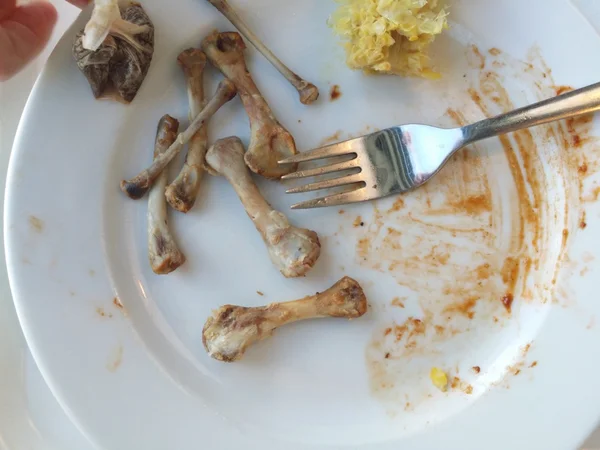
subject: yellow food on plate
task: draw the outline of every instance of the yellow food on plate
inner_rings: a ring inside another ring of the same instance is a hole
[[[441,75],[433,70],[428,53],[430,45],[441,32],[448,27],[446,6],[439,0],[336,0],[339,6],[329,19],[329,24],[337,35],[344,39],[348,66],[353,69],[360,69],[366,72],[394,74],[405,76],[416,76],[435,79]]]
[[[439,389],[444,392],[447,391],[448,385],[448,377],[446,373],[442,370],[436,367],[433,367],[430,372],[430,378],[435,387]]]

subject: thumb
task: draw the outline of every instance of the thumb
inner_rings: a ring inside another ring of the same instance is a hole
[[[0,21],[0,82],[9,79],[39,54],[48,41],[57,19],[56,9],[48,2],[35,2],[8,10],[1,10]]]

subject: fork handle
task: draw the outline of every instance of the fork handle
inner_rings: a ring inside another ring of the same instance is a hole
[[[558,120],[593,112],[600,109],[600,83],[596,83],[589,86],[568,92],[555,97],[500,115],[471,124],[462,128],[463,134],[463,145],[491,137]]]

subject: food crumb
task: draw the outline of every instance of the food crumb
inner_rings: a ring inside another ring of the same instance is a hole
[[[124,309],[123,305],[118,297],[114,297],[113,302],[114,305],[120,309]]]
[[[122,363],[123,355],[123,346],[119,345],[112,353],[110,360],[107,364],[106,366],[107,370],[114,373],[119,368]]]
[[[43,232],[44,228],[44,222],[36,216],[30,215],[29,218],[29,222],[32,228],[38,233],[39,233]]]
[[[330,90],[330,101],[334,101],[340,98],[342,94],[339,85],[336,84],[332,86]]]
[[[472,369],[474,373],[479,374],[481,370],[479,366],[473,366]]]
[[[562,94],[573,90],[573,87],[569,86],[564,86],[564,85],[562,86],[555,86],[555,91],[557,96]]]
[[[430,378],[434,386],[443,392],[446,392],[448,388],[448,377],[446,373],[442,370],[436,367],[433,367],[430,372]]]
[[[587,330],[591,330],[595,325],[595,318],[596,317],[592,316],[586,327]]]
[[[113,305],[119,309],[126,318],[128,314],[128,313],[126,309],[118,297],[114,297],[113,300]]]
[[[464,391],[467,395],[471,395],[473,392],[473,387],[470,385],[468,385],[464,390]]]
[[[109,312],[108,314],[102,307],[97,307],[96,310],[97,314],[101,317],[105,317],[112,318],[113,316],[113,314]]]
[[[338,211],[338,215],[339,214],[341,215],[345,213],[345,210],[341,209]]]
[[[511,313],[512,304],[514,300],[513,294],[511,293],[507,293],[502,299],[502,303],[509,314],[510,313]]]
[[[354,221],[353,224],[354,227],[364,226],[364,221],[363,223],[362,218],[361,216],[357,216]]]
[[[453,377],[451,384],[452,389],[455,389],[459,387],[461,383],[461,382],[460,378],[455,376],[456,377]]]
[[[581,230],[582,229],[585,229],[587,226],[586,213],[585,210],[582,214],[582,215],[579,226]]]
[[[395,297],[392,301],[391,304],[392,306],[396,306],[401,308],[405,308],[405,306],[404,304],[399,297]]]
[[[390,352],[387,352],[385,355],[385,359],[389,359],[391,355]]]
[[[260,296],[264,296],[264,293],[260,291],[257,290],[256,293]]]
[[[538,362],[536,361],[534,361],[529,367],[529,368],[533,368],[537,366]]]

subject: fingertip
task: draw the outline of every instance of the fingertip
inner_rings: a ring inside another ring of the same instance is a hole
[[[56,9],[51,3],[44,1],[40,1],[24,5],[18,8],[11,18],[16,21],[19,22],[30,30],[43,41],[45,41],[49,38],[58,18],[58,14]]]
[[[9,16],[0,21],[0,37],[5,38],[0,40],[0,80],[8,79],[20,70],[38,55],[47,43],[58,18],[57,11],[51,3],[39,1],[41,2],[30,3],[19,7]]]
[[[48,2],[40,2],[39,4],[39,8],[41,8],[42,12],[46,17],[46,19],[54,24],[56,24],[56,23],[58,19],[58,13],[55,7],[52,3]]]

